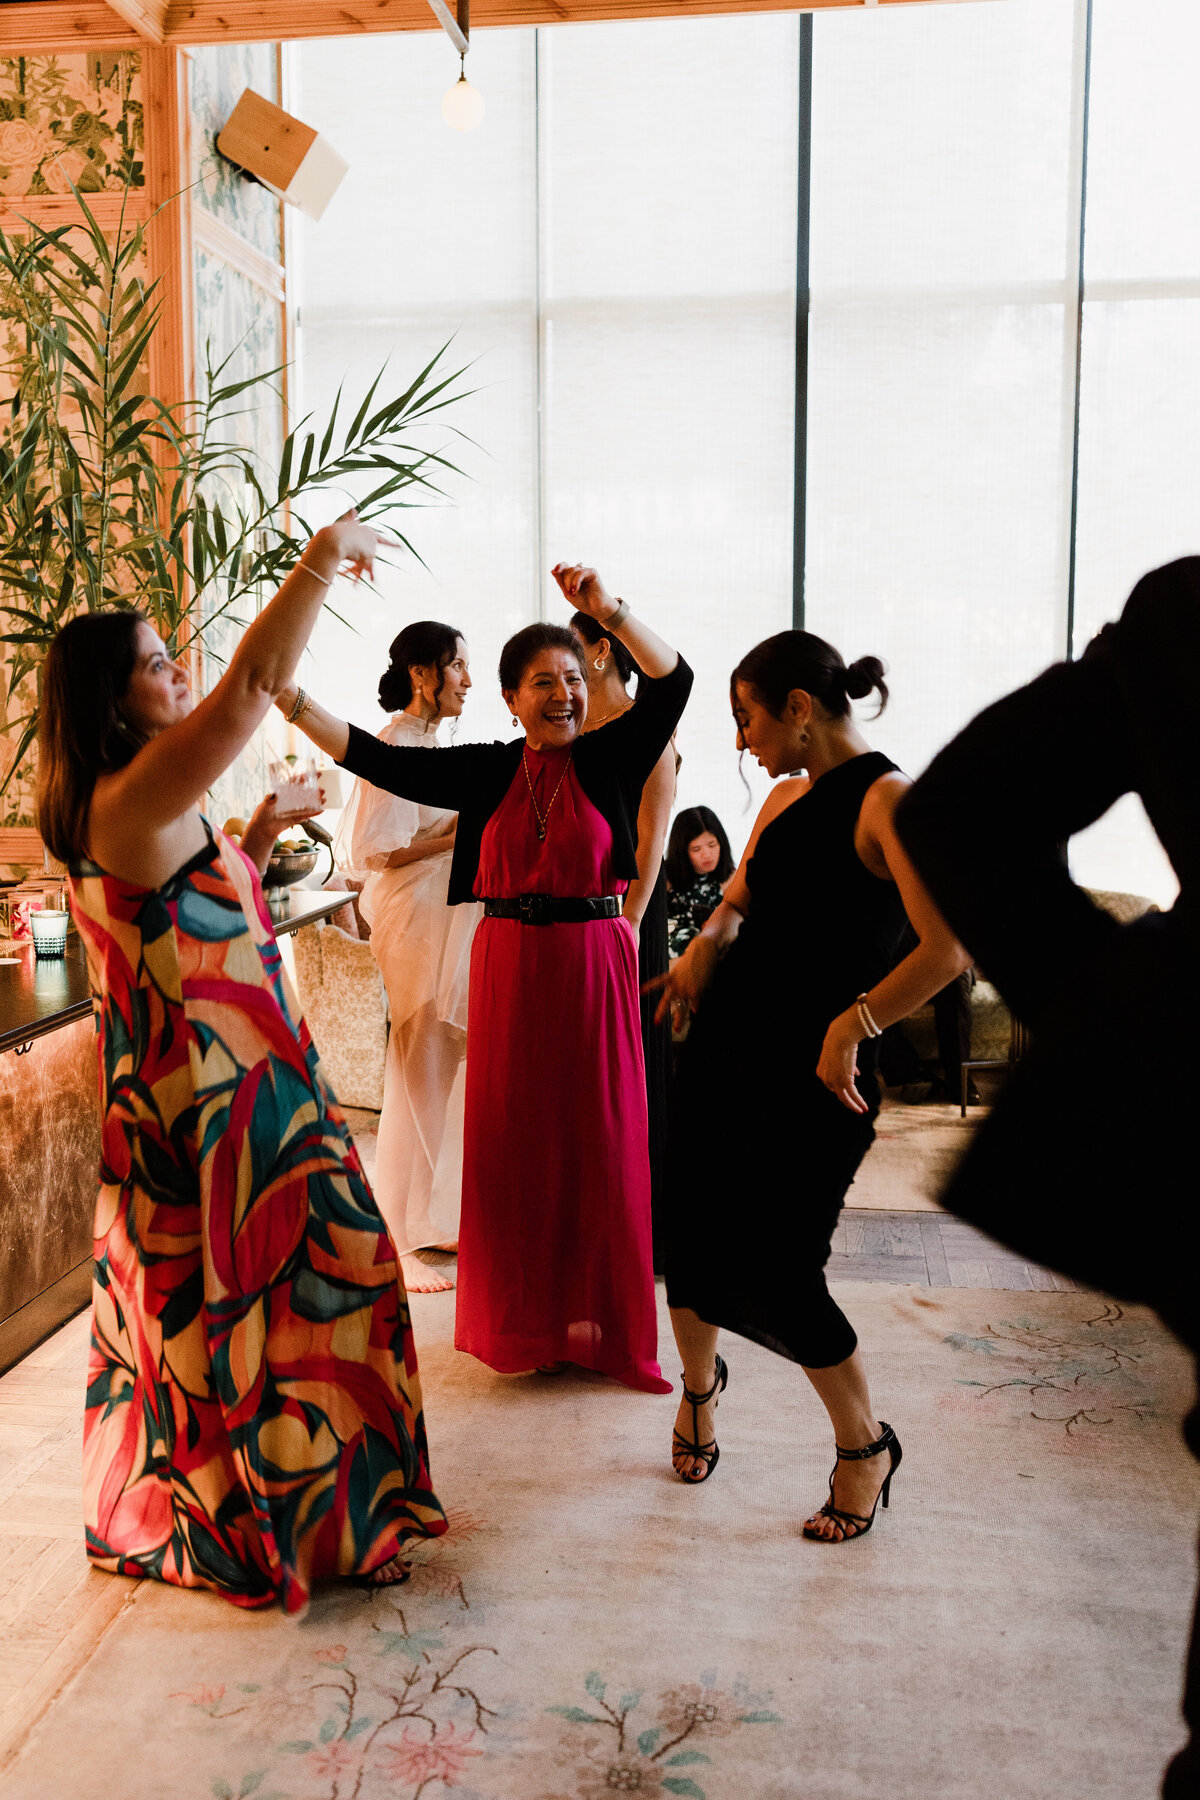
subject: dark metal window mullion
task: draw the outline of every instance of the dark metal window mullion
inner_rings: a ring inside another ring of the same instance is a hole
[[[1075,356],[1073,406],[1073,433],[1070,502],[1068,579],[1066,629],[1066,657],[1071,660],[1075,653],[1075,628],[1080,449],[1081,393],[1085,274],[1085,254],[1093,19],[1093,0],[1087,0],[1085,34],[1081,144],[1080,201],[1077,274],[1075,294]]]
[[[792,626],[802,630],[805,622],[805,577],[808,425],[808,391],[812,130],[813,14],[800,14],[798,74],[799,89],[795,346],[794,439],[793,583]]]

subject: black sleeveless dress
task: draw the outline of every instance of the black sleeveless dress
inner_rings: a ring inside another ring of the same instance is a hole
[[[664,1168],[667,1150],[669,1092],[672,1057],[672,1042],[669,1018],[656,1025],[654,1017],[660,998],[658,992],[640,994],[640,1013],[647,1091],[653,1242],[653,1266],[656,1274],[662,1271],[664,1254],[662,1221]],[[667,926],[667,884],[665,863],[660,871],[642,920],[639,941],[639,989],[667,972],[669,965]]]
[[[818,1081],[815,1071],[828,1025],[857,997],[889,973],[906,919],[896,884],[870,874],[854,849],[855,828],[866,791],[896,764],[871,751],[827,771],[764,830],[747,869],[752,909],[716,973],[685,1044],[677,1073],[666,1178],[667,1280],[669,1301],[809,1367],[832,1367],[853,1353],[857,1336],[826,1288],[824,1267],[843,1199],[872,1140],[879,1101],[872,1040],[860,1043],[858,1087],[871,1110],[865,1116],[851,1113]],[[738,1241],[741,1213],[754,1222],[754,1242]]]

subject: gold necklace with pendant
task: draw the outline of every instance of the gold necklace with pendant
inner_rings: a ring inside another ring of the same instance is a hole
[[[570,766],[570,755],[566,760],[562,773],[548,804],[544,815],[539,809],[529,772],[526,757],[525,748],[522,747],[522,764],[525,774],[531,800],[537,821],[537,835],[540,842],[546,839],[546,827],[549,814]]]

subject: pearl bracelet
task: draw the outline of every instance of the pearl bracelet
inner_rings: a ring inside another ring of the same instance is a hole
[[[867,1036],[873,1038],[882,1036],[882,1029],[875,1021],[866,1002],[866,997],[865,993],[857,997],[856,1006],[860,1022]]]

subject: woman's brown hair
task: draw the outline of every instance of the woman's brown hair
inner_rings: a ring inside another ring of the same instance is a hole
[[[82,614],[64,626],[53,640],[44,662],[38,744],[38,829],[51,854],[63,862],[74,863],[86,855],[84,833],[95,782],[100,773],[126,766],[140,746],[140,740],[123,719],[119,708],[136,664],[137,626],[148,621],[133,608]]]

